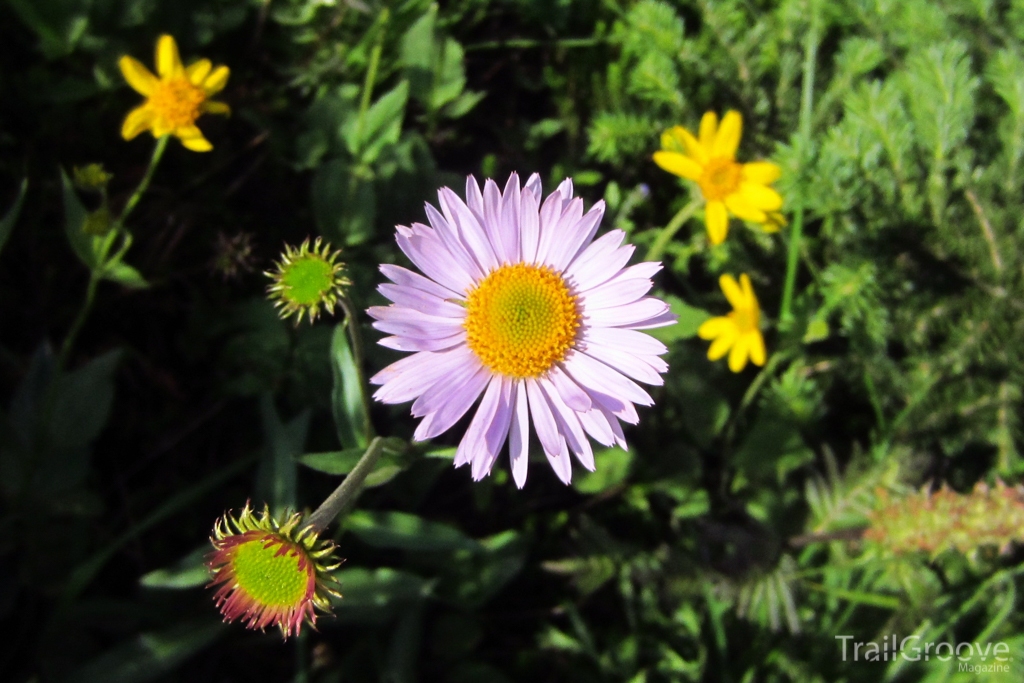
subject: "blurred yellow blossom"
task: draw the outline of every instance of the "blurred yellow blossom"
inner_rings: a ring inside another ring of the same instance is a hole
[[[740,277],[739,284],[733,276],[726,274],[721,276],[719,281],[722,290],[734,310],[725,316],[711,318],[703,323],[698,330],[698,335],[704,340],[714,340],[708,351],[708,358],[714,362],[729,353],[728,364],[731,371],[738,373],[745,367],[748,359],[756,365],[763,366],[766,358],[765,342],[759,328],[760,320],[760,307],[751,285],[748,275],[744,273]]]

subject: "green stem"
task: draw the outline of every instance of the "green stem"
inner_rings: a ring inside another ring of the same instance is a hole
[[[346,327],[349,335],[362,401],[362,408],[365,433],[373,436],[373,428],[370,415],[371,403],[363,368],[363,345],[361,335],[358,329],[358,319],[356,315],[356,308],[346,293],[340,300],[340,304],[346,316]]]
[[[381,13],[379,21],[380,31],[371,53],[370,60],[364,81],[361,98],[356,133],[356,139],[362,147],[362,133],[366,114],[369,108],[376,79],[381,56],[386,27],[390,13],[386,7]]]
[[[165,135],[158,139],[150,160],[149,165],[142,179],[137,187],[126,203],[120,215],[112,227],[113,232],[120,230],[128,216],[138,203],[145,192],[148,188],[156,169],[170,139],[170,135]]]
[[[819,14],[817,2],[812,0],[810,9],[811,13],[810,26],[806,36],[799,128],[799,172],[802,176],[806,164],[810,145],[816,58],[819,40]],[[804,220],[804,201],[801,189],[796,192],[796,204],[790,236],[784,289],[779,319],[780,326],[785,326],[792,321],[792,304],[800,255],[800,245]],[[798,182],[795,186],[802,189],[802,183]]]
[[[468,52],[479,50],[510,48],[531,48],[551,46],[562,48],[568,48],[591,47],[603,44],[608,40],[599,36],[592,38],[570,38],[555,40],[519,39],[485,41],[464,46],[464,51]]]
[[[765,365],[748,387],[736,409],[732,413],[726,430],[725,443],[731,443],[734,436],[736,427],[743,414],[755,398],[764,384],[775,372],[780,363],[789,357],[787,353],[779,351],[771,355]]]
[[[670,221],[660,232],[646,254],[645,261],[655,261],[659,260],[668,244],[681,227],[692,217],[701,204],[701,200],[694,198],[676,213]]]
[[[77,316],[67,334],[63,343],[57,362],[58,373],[65,367],[71,350],[75,341],[89,314],[93,305],[98,284],[101,278],[99,274],[101,271],[97,269],[91,272],[85,298]]]
[[[122,234],[124,221],[137,204],[149,186],[156,169],[171,137],[166,135],[157,140],[148,166],[139,184],[129,198],[119,216],[111,227],[98,253],[95,267],[92,269],[83,304],[64,341],[57,362],[58,371],[62,370],[65,366],[74,343],[89,315],[93,306],[98,285],[110,264],[121,260],[132,242],[130,235],[124,232],[124,238],[121,246],[114,256],[109,258],[110,251],[117,237]]]
[[[321,532],[336,518],[343,508],[361,492],[363,484],[366,478],[373,470],[383,450],[384,440],[380,437],[374,437],[363,455],[353,469],[335,490],[310,516],[307,521],[307,526],[317,533]]]

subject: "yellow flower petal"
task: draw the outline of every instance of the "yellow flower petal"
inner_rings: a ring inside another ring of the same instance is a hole
[[[734,215],[743,220],[759,223],[764,223],[769,219],[765,212],[749,204],[740,193],[733,193],[725,198],[724,202],[728,210]]]
[[[728,365],[730,370],[735,373],[742,371],[747,362],[750,346],[750,335],[742,335],[736,341],[729,352]]]
[[[711,152],[712,158],[724,158],[733,159],[739,144],[742,132],[742,116],[737,112],[731,109],[723,118],[715,137]]]
[[[676,152],[681,153],[685,153],[685,146],[679,133],[680,130],[685,130],[680,126],[675,126],[672,128],[668,129],[663,132],[660,139],[662,151]]]
[[[156,48],[156,58],[157,72],[161,78],[167,78],[173,76],[181,75],[184,70],[180,57],[177,44],[173,37],[165,34],[161,36],[158,40]]]
[[[222,65],[214,69],[206,78],[204,82],[201,86],[208,96],[218,93],[226,86],[230,73],[230,69],[226,66]]]
[[[746,307],[752,310],[759,311],[759,304],[755,294],[754,293],[750,279],[746,273],[741,273],[739,282],[743,295]]]
[[[702,147],[710,154],[715,139],[718,126],[718,121],[717,116],[714,111],[709,111],[704,114],[700,123],[699,132],[699,141]]]
[[[200,106],[200,110],[205,113],[224,115],[228,115],[229,117],[231,111],[229,105],[221,102],[207,101]]]
[[[718,316],[710,319],[701,324],[697,333],[700,338],[707,340],[711,340],[732,332],[735,333],[737,328],[733,320],[725,316]]]
[[[767,221],[761,225],[761,228],[764,232],[771,233],[777,232],[788,224],[784,216],[779,212],[769,212],[767,216]]]
[[[680,126],[678,126],[673,129],[676,139],[683,147],[687,155],[703,166],[707,164],[709,160],[708,152],[692,134],[686,129]]]
[[[718,337],[710,346],[707,355],[708,359],[712,361],[716,361],[723,357],[738,340],[738,332],[733,330]]]
[[[776,164],[769,162],[751,162],[742,165],[742,173],[744,180],[764,185],[768,185],[776,181],[781,175],[781,168]]]
[[[748,334],[750,338],[749,345],[750,361],[758,366],[763,366],[766,361],[766,350],[764,340],[760,331],[755,331]]]
[[[127,55],[121,57],[118,63],[121,71],[125,79],[132,88],[142,95],[149,96],[153,91],[158,81],[157,77],[151,72],[139,61]]]
[[[121,133],[124,140],[130,140],[151,127],[153,119],[152,111],[144,105],[132,109],[127,116],[123,124]]]
[[[653,158],[654,162],[662,169],[681,177],[692,180],[697,180],[703,173],[703,167],[691,158],[682,154],[674,152],[659,151],[654,153]]]
[[[188,80],[195,86],[200,87],[212,69],[212,64],[209,60],[204,58],[199,60],[188,66],[185,70]]]
[[[177,129],[174,134],[180,139],[183,146],[192,151],[201,152],[211,151],[213,148],[212,144],[205,138],[200,130],[194,126]]]
[[[712,201],[707,203],[705,210],[705,221],[709,239],[709,242],[713,245],[721,244],[725,239],[728,233],[728,214],[724,203],[720,201]]]
[[[174,132],[173,127],[168,124],[166,120],[154,114],[152,122],[152,132],[155,137],[159,138]]]
[[[728,274],[722,274],[719,279],[720,286],[723,292],[733,309],[743,309],[748,307],[748,300],[740,285],[732,275]]]
[[[766,211],[776,211],[781,208],[783,201],[781,195],[775,190],[769,187],[751,182],[741,182],[737,192],[745,202],[756,208]]]

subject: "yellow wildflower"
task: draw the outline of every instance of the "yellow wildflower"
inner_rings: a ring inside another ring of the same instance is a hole
[[[785,223],[778,211],[783,203],[782,197],[769,185],[779,178],[781,171],[777,164],[766,162],[739,163],[734,159],[742,133],[742,116],[736,111],[727,112],[719,125],[717,115],[710,111],[703,115],[697,138],[682,126],[676,126],[664,132],[661,139],[662,149],[654,154],[653,159],[659,167],[678,176],[696,182],[706,203],[705,220],[710,243],[716,245],[724,241],[728,232],[729,215],[758,224],[767,232],[777,231]]]
[[[230,114],[228,105],[207,99],[225,88],[230,72],[227,66],[213,67],[209,60],[201,59],[186,67],[182,64],[176,42],[171,35],[161,35],[156,44],[156,64],[158,76],[149,71],[141,62],[127,55],[120,58],[119,65],[126,80],[132,88],[147,98],[145,102],[131,111],[127,116],[122,127],[122,138],[129,140],[149,129],[156,138],[171,134],[177,136],[186,148],[198,152],[210,151],[213,147],[194,123],[202,113]]]
[[[714,361],[719,359],[729,352],[728,365],[731,371],[738,373],[745,367],[748,359],[756,365],[763,366],[766,358],[766,351],[763,337],[760,330],[760,309],[758,301],[753,291],[749,277],[745,273],[740,276],[739,284],[730,274],[721,275],[719,282],[722,290],[734,310],[726,316],[712,318],[704,322],[698,329],[698,335],[705,340],[714,340],[708,351],[708,359]]]

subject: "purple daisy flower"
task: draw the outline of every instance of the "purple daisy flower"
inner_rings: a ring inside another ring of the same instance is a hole
[[[540,177],[534,173],[521,189],[518,175],[513,172],[503,192],[488,178],[482,192],[474,177],[467,178],[465,202],[447,187],[438,190],[440,212],[428,203],[425,207],[429,225],[397,226],[397,244],[425,276],[392,264],[380,265],[381,272],[393,282],[378,288],[394,304],[367,309],[375,328],[389,334],[380,345],[414,354],[390,365],[370,380],[381,386],[373,396],[389,405],[413,400],[412,415],[423,418],[415,432],[416,440],[432,439],[451,427],[484,395],[456,452],[455,467],[470,463],[474,481],[488,475],[507,437],[514,480],[521,489],[527,477],[529,429],[531,420],[545,454],[559,479],[568,484],[571,479],[570,449],[588,471],[596,469],[588,435],[603,445],[627,447],[619,420],[634,424],[639,420],[634,404],[652,405],[652,397],[633,380],[659,386],[668,366],[659,356],[668,350],[662,343],[638,330],[672,324],[676,319],[665,302],[646,295],[661,264],[650,262],[625,267],[635,247],[621,246],[625,233],[615,229],[594,241],[605,207],[601,200],[584,215],[582,199],[574,197],[570,178],[542,202]]]

